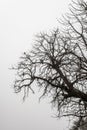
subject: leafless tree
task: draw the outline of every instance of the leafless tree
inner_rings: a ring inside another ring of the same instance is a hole
[[[87,118],[85,118],[85,121],[83,118],[79,117],[79,119],[74,121],[73,126],[69,129],[72,130],[87,130]]]
[[[41,89],[42,89],[43,93],[41,97],[50,95],[51,99],[51,103],[57,108],[58,116],[58,117],[67,116],[74,116],[82,119],[83,118],[87,117],[87,5],[85,1],[81,0],[79,1],[73,1],[73,2],[70,6],[70,13],[65,16],[61,21],[62,25],[62,28],[53,30],[51,33],[41,33],[38,35],[34,45],[32,51],[29,52],[25,52],[21,58],[21,60],[18,65],[15,69],[17,70],[17,77],[14,84],[14,89],[16,93],[18,93],[23,90],[24,90],[24,98],[26,97],[30,89],[34,94],[34,89],[33,89],[36,84]]]

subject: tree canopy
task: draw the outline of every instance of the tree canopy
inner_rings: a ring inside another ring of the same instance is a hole
[[[31,51],[29,52],[24,52],[24,53],[20,60],[17,67],[13,68],[17,70],[17,76],[14,85],[14,89],[17,94],[23,90],[24,90],[24,98],[26,97],[30,89],[34,94],[34,86],[36,86],[40,88],[43,92],[42,97],[50,95],[51,99],[51,103],[53,103],[57,109],[58,115],[58,117],[65,116],[74,116],[82,119],[87,117],[87,3],[83,0],[79,0],[77,1],[72,1],[72,3],[70,6],[70,12],[63,17],[61,21],[60,19],[61,26],[58,28],[49,33],[41,33],[35,37],[37,37],[37,38]]]

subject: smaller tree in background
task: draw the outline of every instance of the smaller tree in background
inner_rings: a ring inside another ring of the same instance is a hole
[[[25,52],[23,56],[22,55],[21,60],[18,65],[15,69],[17,70],[17,77],[14,84],[14,89],[17,94],[23,90],[24,90],[24,99],[30,90],[34,93],[34,91],[33,87],[37,85],[40,89],[42,89],[43,93],[41,97],[50,95],[51,99],[51,102],[57,109],[58,114],[56,115],[59,117],[65,116],[76,117],[80,119],[79,121],[81,121],[87,117],[87,5],[85,1],[81,0],[79,1],[73,2],[70,9],[71,13],[67,14],[67,15],[62,21],[61,19],[61,23],[63,23],[63,29],[65,30],[56,29],[51,32],[52,33],[46,34],[48,33],[43,33],[39,34],[33,48],[31,52]]]

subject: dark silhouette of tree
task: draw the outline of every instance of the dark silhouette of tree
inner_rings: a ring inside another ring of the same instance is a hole
[[[18,93],[23,90],[24,90],[24,98],[26,97],[30,89],[34,94],[34,86],[37,86],[36,85],[41,89],[42,89],[43,93],[41,97],[50,95],[51,99],[51,101],[57,109],[58,113],[58,117],[67,116],[74,116],[82,119],[83,118],[87,117],[87,5],[85,1],[81,0],[79,1],[73,1],[73,2],[70,6],[70,13],[65,16],[60,22],[62,23],[62,28],[53,30],[51,33],[41,33],[38,35],[34,45],[32,51],[28,52],[25,52],[21,58],[21,60],[18,65],[15,69],[17,70],[17,77],[14,84],[14,89],[16,93]]]
[[[80,117],[78,120],[74,121],[72,128],[69,130],[87,130],[87,117],[85,120]]]

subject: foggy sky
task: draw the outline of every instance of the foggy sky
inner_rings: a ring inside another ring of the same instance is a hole
[[[57,19],[63,14],[67,11],[68,5],[70,2],[70,0],[19,0],[0,0],[0,130],[63,130],[68,129],[66,123],[68,122],[64,120],[56,120],[58,119],[51,117],[53,116],[55,112],[51,109],[51,105],[49,103],[46,99],[41,101],[41,103],[38,103],[38,94],[34,95],[29,94],[29,96],[23,104],[22,97],[22,95],[18,95],[14,93],[13,88],[13,82],[15,78],[15,73],[9,69],[10,67],[18,62],[20,57],[24,51],[31,49],[34,38],[35,38],[34,35],[42,31],[52,30],[54,28],[58,26],[58,24]]]

